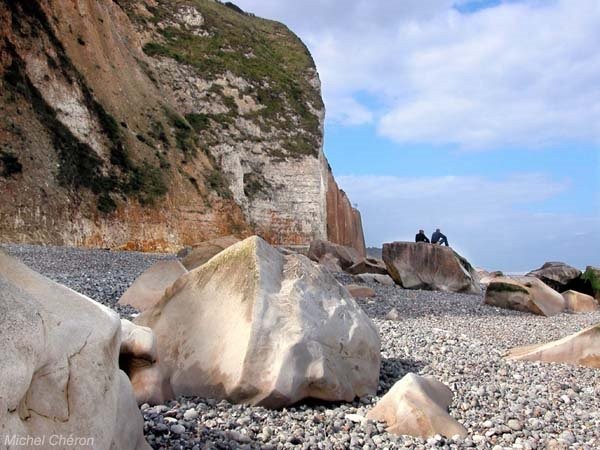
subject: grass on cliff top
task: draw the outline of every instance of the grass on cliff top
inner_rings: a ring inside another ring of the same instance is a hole
[[[239,12],[235,9],[210,0],[179,0],[171,1],[161,0],[152,11],[155,22],[171,19],[180,6],[192,5],[201,13],[205,21],[202,29],[208,31],[208,36],[199,36],[188,30],[171,27],[162,30],[164,41],[147,43],[143,49],[149,56],[164,56],[194,67],[206,78],[215,78],[229,71],[254,85],[245,94],[253,96],[265,108],[256,114],[263,118],[269,126],[294,132],[301,128],[311,136],[316,136],[320,133],[319,120],[308,108],[309,103],[319,110],[323,105],[320,94],[309,82],[314,62],[306,46],[283,24]],[[316,156],[318,143],[309,138],[292,140],[288,149],[293,156],[297,149],[300,154],[308,154],[306,140],[311,140],[310,144]],[[299,118],[299,123],[294,123],[290,117],[290,113]]]

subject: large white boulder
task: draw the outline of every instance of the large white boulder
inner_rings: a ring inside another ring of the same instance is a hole
[[[141,274],[121,297],[118,303],[121,305],[128,305],[142,311],[152,306],[162,298],[167,287],[171,286],[180,276],[187,272],[186,268],[177,260],[165,260],[155,264]]]
[[[497,277],[488,286],[486,291],[484,303],[488,305],[546,316],[550,316],[558,314],[566,310],[566,302],[562,295],[552,289],[535,277]]]
[[[593,297],[589,295],[574,291],[575,290],[569,290],[562,293],[563,298],[565,299],[566,307],[569,312],[578,313],[593,312],[599,310],[599,304],[597,300]]]
[[[569,364],[595,368],[600,368],[600,323],[574,334],[561,339],[544,344],[519,347],[510,350],[507,355],[508,359],[515,360],[528,360]]]
[[[439,434],[448,437],[459,435],[464,438],[467,434],[466,428],[448,414],[448,409],[452,401],[453,394],[447,386],[431,377],[422,377],[410,372],[396,383],[381,399],[367,415],[367,419],[382,421],[388,425],[387,431],[399,435],[407,435],[426,438]]]
[[[202,266],[184,275],[169,289],[162,300],[135,319],[136,324],[151,327],[157,337],[159,358],[163,380],[157,389],[166,398],[181,395],[195,395],[275,408],[293,404],[305,398],[339,401],[375,393],[378,384],[380,363],[380,341],[377,329],[347,291],[328,272],[301,255],[283,255],[258,237],[251,237],[224,250]]]
[[[29,438],[29,442],[45,442],[40,448],[145,449],[150,449],[142,433],[143,422],[127,376],[119,369],[120,321],[116,313],[90,299],[35,273],[19,262],[0,252],[0,425],[3,437]],[[56,440],[72,438],[73,446]]]
[[[418,289],[435,290],[473,294],[481,293],[478,277],[474,269],[468,261],[450,248],[432,244],[409,242],[394,242],[383,244],[383,259],[390,275],[396,283],[406,289]]]
[[[230,246],[240,242],[240,239],[234,236],[224,236],[195,244],[192,247],[192,251],[181,260],[182,264],[188,270],[192,270],[195,268],[200,266],[205,263],[214,256]]]

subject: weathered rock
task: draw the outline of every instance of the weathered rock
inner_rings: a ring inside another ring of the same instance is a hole
[[[183,266],[188,270],[192,270],[197,267],[205,263],[218,253],[240,241],[241,240],[233,236],[226,236],[199,243],[194,245],[192,252],[185,257],[182,261]]]
[[[360,280],[364,282],[375,282],[383,285],[390,286],[396,285],[392,278],[388,275],[374,274],[360,274],[356,276]]]
[[[550,316],[555,315],[565,311],[566,307],[565,299],[558,293],[549,287],[540,280],[534,277],[500,277],[491,282],[487,288],[484,303],[490,305],[539,315]]]
[[[375,291],[371,288],[367,286],[361,285],[352,284],[346,286],[351,295],[355,298],[366,298],[375,297],[376,295]]]
[[[571,312],[577,313],[581,313],[597,311],[599,307],[598,301],[593,297],[586,294],[581,293],[571,290],[565,292],[563,292],[562,295],[565,300],[566,305],[566,309]]]
[[[507,358],[514,360],[530,360],[547,362],[562,363],[577,365],[595,368],[600,368],[600,323],[579,332],[559,340],[540,345],[534,345],[514,348],[509,351]]]
[[[383,261],[372,258],[365,258],[350,267],[346,270],[348,273],[356,275],[370,273],[374,274],[387,275],[388,273],[386,265]]]
[[[490,272],[483,269],[476,269],[476,272],[479,279],[480,284],[487,286],[490,282],[499,277],[503,277],[504,276],[503,272],[499,271],[494,271]]]
[[[573,282],[581,276],[582,272],[578,269],[561,262],[546,262],[542,267],[530,272],[525,276],[536,277],[558,292],[562,292],[571,288]]]
[[[93,440],[93,449],[150,449],[142,434],[143,421],[127,377],[119,368],[118,363],[121,327],[117,314],[90,299],[39,275],[17,261],[0,252],[0,373],[0,422],[3,436],[27,436],[33,439],[55,435]],[[77,442],[73,448],[90,447],[90,441]]]
[[[363,257],[353,248],[344,246],[321,240],[316,240],[311,243],[307,256],[314,261],[319,262],[325,259],[328,265],[331,265],[331,260],[336,260],[338,265],[342,270],[346,270],[363,260]]]
[[[168,260],[158,262],[142,273],[121,297],[118,304],[123,305],[129,305],[141,311],[143,311],[157,303],[162,297],[166,289],[174,283],[179,277],[187,272],[186,268],[177,260]]]
[[[121,319],[121,332],[122,338],[119,359],[119,364],[122,370],[126,373],[130,380],[134,393],[138,405],[149,402],[155,401],[158,396],[156,392],[157,385],[160,381],[160,371],[158,365],[156,364],[158,355],[155,335],[150,328],[136,325],[126,319]]]
[[[339,188],[331,171],[332,170],[328,170],[327,193],[326,197],[327,209],[327,239],[331,242],[341,245],[353,248],[362,256],[366,257],[366,247],[364,237],[360,212],[353,207],[345,192]]]
[[[467,436],[467,430],[447,413],[452,400],[452,393],[448,387],[431,377],[423,377],[409,373],[394,385],[381,399],[367,415],[368,419],[386,422],[388,426],[387,431],[398,435],[407,435],[426,438],[431,437],[437,434],[447,437],[452,437],[456,435],[463,437]]]
[[[258,237],[252,237],[230,247],[203,265],[183,276],[169,289],[162,301],[136,318],[135,323],[151,327],[157,336],[159,360],[164,381],[161,385],[163,395],[196,395],[268,407],[281,407],[309,397],[325,400],[351,400],[355,397],[375,393],[378,384],[380,359],[380,342],[376,327],[343,287],[325,270],[301,255],[283,255]]]
[[[475,294],[482,292],[476,273],[468,261],[459,255],[450,248],[437,245],[409,242],[395,242],[383,244],[383,259],[386,264],[389,273],[396,283],[407,289],[423,289]]]
[[[338,273],[343,272],[341,267],[337,258],[330,254],[325,254],[319,261],[320,265],[328,270],[333,273]]]

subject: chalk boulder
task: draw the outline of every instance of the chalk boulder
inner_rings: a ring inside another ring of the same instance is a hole
[[[27,436],[34,439],[51,436],[72,436],[77,439],[72,448],[118,449],[150,449],[143,436],[143,421],[128,378],[118,365],[121,336],[121,324],[116,313],[94,301],[36,273],[17,261],[0,252],[0,361],[0,422],[3,436]]]
[[[476,272],[467,260],[456,253],[451,248],[437,245],[409,242],[394,242],[383,244],[383,259],[386,264],[389,273],[396,283],[407,289],[422,289],[474,294],[482,293]]]
[[[158,262],[141,274],[121,297],[118,304],[132,306],[140,311],[144,311],[158,302],[162,297],[167,287],[171,286],[180,276],[187,272],[186,268],[177,260],[167,260]]]
[[[600,368],[600,323],[593,326],[559,340],[540,345],[534,345],[515,348],[509,351],[507,358],[513,360],[525,360],[538,361],[576,365],[594,368]]]
[[[566,309],[570,312],[577,313],[582,313],[598,311],[599,307],[598,301],[592,296],[571,290],[565,292],[563,292],[562,295],[565,300],[566,305]]]
[[[348,247],[321,240],[314,240],[310,245],[307,256],[312,260],[316,262],[323,263],[325,260],[329,266],[334,260],[340,268],[345,271],[356,264],[360,262],[364,259],[358,251],[352,247]]]
[[[336,401],[350,401],[356,397],[375,393],[378,385],[380,361],[380,342],[377,329],[344,287],[339,284],[328,271],[301,255],[283,255],[258,237],[251,237],[224,250],[205,264],[179,278],[160,302],[137,317],[134,323],[152,328],[157,337],[159,361],[163,378],[161,384],[164,395],[195,395],[275,408],[293,404],[306,398]]]
[[[493,306],[541,315],[548,316],[556,315],[566,310],[566,302],[562,295],[555,291],[538,279],[534,277],[499,277],[489,284],[486,291],[484,303]]]
[[[574,282],[578,280],[582,274],[580,270],[574,267],[568,265],[562,262],[546,262],[542,267],[530,272],[525,276],[535,277],[539,279],[550,287],[558,292],[562,292],[571,288]]]
[[[452,401],[453,395],[449,388],[440,382],[430,377],[423,377],[409,373],[394,385],[381,399],[367,415],[367,419],[385,422],[388,426],[387,431],[399,435],[408,435],[417,437],[428,438],[439,434],[446,437],[458,435],[465,438],[468,430],[448,414],[448,409]]]
[[[214,256],[230,246],[235,244],[241,240],[233,236],[225,236],[192,245],[192,251],[184,257],[181,261],[183,265],[187,270],[191,270],[205,263]]]

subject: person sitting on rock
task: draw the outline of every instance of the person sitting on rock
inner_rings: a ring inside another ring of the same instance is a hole
[[[444,234],[442,234],[439,228],[432,234],[431,243],[436,244],[444,244],[447,246],[449,246],[447,238]]]
[[[427,237],[424,232],[425,231],[421,229],[415,237],[415,242],[421,242],[430,243],[430,241]]]

